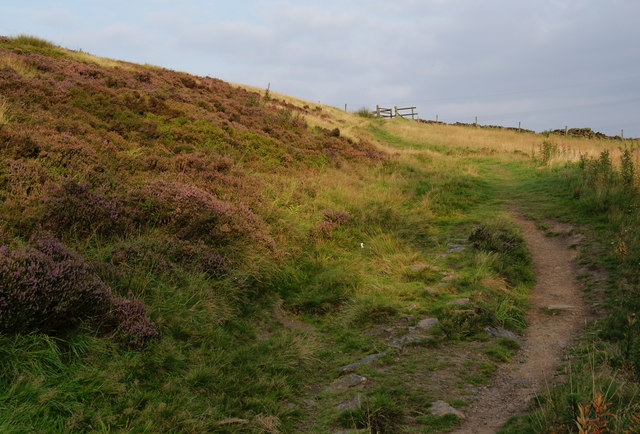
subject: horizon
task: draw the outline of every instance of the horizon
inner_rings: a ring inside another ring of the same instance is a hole
[[[241,83],[325,104],[354,111],[362,107],[372,110],[376,106],[416,106],[421,119],[448,122],[477,123],[542,131],[569,128],[588,128],[611,136],[640,137],[640,77],[640,57],[631,42],[640,39],[640,31],[633,21],[640,12],[640,5],[628,0],[610,3],[543,1],[533,8],[521,2],[492,1],[471,5],[456,1],[405,1],[389,4],[376,0],[350,3],[311,1],[301,5],[288,1],[251,0],[235,6],[192,0],[177,5],[165,0],[145,0],[132,4],[121,1],[84,3],[76,0],[64,4],[41,1],[25,3],[9,0],[0,19],[0,33],[34,35],[70,49],[86,51],[97,56],[158,65],[170,69]]]

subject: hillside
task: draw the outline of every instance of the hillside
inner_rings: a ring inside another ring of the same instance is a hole
[[[460,424],[460,414],[433,415],[429,409],[442,400],[464,412],[518,349],[536,276],[514,212],[535,220],[540,228],[552,228],[551,221],[571,221],[589,235],[582,251],[592,257],[582,279],[596,305],[607,287],[611,306],[598,306],[598,314],[616,328],[637,308],[637,277],[632,270],[640,242],[631,230],[638,213],[621,209],[636,203],[636,157],[618,141],[368,118],[286,96],[156,67],[100,58],[25,36],[0,40],[0,432],[329,432],[347,428],[381,432],[446,432]],[[637,325],[630,319],[622,334],[596,332],[600,351],[619,356],[612,362],[605,356],[591,369],[613,384],[613,372],[624,367],[624,378],[606,398],[615,404],[616,428],[632,426],[638,366]],[[579,404],[591,405],[598,390],[566,391],[560,386],[549,406],[539,405],[515,422],[531,430],[574,429]],[[575,366],[593,353],[578,347]],[[590,385],[589,378],[576,377],[573,384]],[[487,327],[500,331],[503,337],[488,336]],[[362,365],[339,369],[371,355]],[[574,413],[560,410],[571,399]],[[623,278],[624,296],[614,291]]]

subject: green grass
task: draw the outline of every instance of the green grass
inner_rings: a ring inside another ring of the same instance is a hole
[[[585,269],[579,276],[584,283],[587,296],[593,302],[599,304],[605,313],[591,325],[587,338],[591,344],[582,344],[574,349],[574,360],[567,368],[569,381],[543,392],[538,405],[534,407],[531,414],[512,423],[513,427],[521,425],[537,432],[563,429],[575,426],[578,404],[587,405],[592,402],[597,394],[603,394],[608,407],[607,426],[618,433],[635,424],[632,419],[640,407],[637,391],[640,368],[637,345],[638,326],[633,317],[639,306],[637,268],[634,264],[640,248],[640,244],[630,228],[637,226],[638,214],[634,204],[638,203],[637,190],[630,183],[634,168],[630,160],[622,162],[619,169],[613,168],[606,152],[598,158],[563,167],[553,167],[536,175],[520,176],[519,195],[528,202],[528,211],[539,219],[552,218],[573,223],[588,237],[581,244],[580,262]],[[606,270],[608,275],[603,281],[592,270]],[[520,432],[515,428],[503,432]],[[548,315],[557,314],[549,309]]]
[[[11,103],[11,121],[1,127],[28,144],[19,131],[34,131],[46,152],[0,149],[0,209],[4,217],[0,241],[25,244],[43,214],[44,185],[68,178],[94,181],[98,198],[120,188],[115,199],[127,202],[135,189],[151,179],[166,178],[203,190],[218,200],[245,204],[263,223],[272,245],[243,240],[213,246],[229,267],[217,274],[199,266],[190,249],[177,254],[164,245],[180,238],[148,198],[130,219],[148,218],[122,234],[84,234],[73,228],[61,231],[60,238],[84,258],[115,294],[143,299],[162,336],[142,351],[127,350],[116,338],[90,323],[65,335],[0,335],[0,432],[120,431],[124,432],[328,432],[351,427],[383,432],[444,432],[459,423],[456,417],[427,415],[428,404],[442,398],[458,407],[469,401],[468,388],[491,382],[498,363],[507,362],[517,349],[515,341],[489,339],[483,328],[496,325],[520,333],[526,326],[527,297],[534,280],[529,254],[510,215],[513,206],[542,225],[547,217],[582,224],[593,233],[594,243],[585,250],[583,261],[597,262],[612,274],[604,289],[592,283],[593,296],[604,290],[610,311],[591,331],[596,349],[577,351],[571,384],[550,390],[530,414],[510,423],[544,431],[574,424],[576,404],[591,402],[598,387],[620,412],[615,427],[628,425],[637,402],[638,326],[627,314],[638,307],[638,278],[637,195],[629,183],[629,167],[617,174],[603,159],[578,166],[539,165],[525,154],[442,142],[430,143],[392,134],[387,122],[359,117],[351,133],[374,139],[393,153],[382,157],[356,140],[328,136],[286,108],[212,81],[200,88],[194,78],[164,70],[81,67],[54,44],[22,35],[3,43],[7,49],[44,54],[78,81],[60,101],[35,92],[22,104]],[[383,350],[388,354],[356,370],[367,378],[362,408],[343,414],[334,407],[355,391],[326,391],[342,366]],[[420,319],[436,316],[440,325],[427,332],[415,332]],[[389,348],[389,340],[413,333],[420,335],[403,348]],[[66,147],[44,138],[70,135],[80,142]],[[33,79],[57,80],[45,62]],[[48,130],[43,107],[50,105],[58,122]],[[120,87],[122,82],[141,86],[136,92]],[[625,372],[624,380],[615,381],[615,372]],[[171,81],[172,91],[156,84]],[[277,305],[285,319],[273,316]],[[105,93],[102,84],[114,85]]]

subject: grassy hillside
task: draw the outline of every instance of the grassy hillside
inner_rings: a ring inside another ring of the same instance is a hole
[[[584,216],[598,209],[597,227],[606,235],[613,226],[602,216],[615,214],[622,229],[628,222],[617,206],[635,191],[635,179],[623,162],[619,170],[597,155],[606,148],[613,152],[622,142],[423,124],[403,120],[381,121],[276,94],[158,68],[105,59],[64,49],[33,37],[0,38],[0,303],[0,432],[118,431],[123,432],[322,432],[355,427],[382,432],[426,432],[446,430],[458,423],[456,417],[430,415],[427,408],[438,399],[462,408],[472,399],[471,389],[488,383],[497,365],[514,354],[513,341],[489,338],[483,329],[489,325],[521,333],[533,279],[528,254],[508,211],[514,206],[534,217],[554,216],[594,224]],[[373,353],[379,356],[372,365],[363,365],[357,372],[367,377],[356,408],[337,407],[353,396],[352,388],[337,386],[341,367]],[[575,413],[559,419],[546,407],[527,420],[536,429],[574,425]],[[636,252],[633,232],[620,230],[629,251]],[[440,320],[431,330],[419,325],[428,317]],[[584,393],[571,399],[588,402],[595,394]],[[558,164],[574,160],[582,163],[561,168]],[[630,338],[628,333],[607,346]]]

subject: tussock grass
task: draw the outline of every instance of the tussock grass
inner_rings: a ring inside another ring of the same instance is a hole
[[[401,321],[408,330],[422,317],[437,316],[442,323],[429,345],[485,339],[483,328],[489,324],[521,331],[531,278],[525,250],[501,250],[500,240],[518,235],[503,208],[505,198],[528,198],[523,185],[545,187],[558,162],[574,157],[561,147],[600,149],[613,143],[566,138],[545,162],[549,173],[531,158],[550,137],[394,120],[382,121],[280,94],[243,86],[234,88],[218,81],[64,50],[26,37],[8,42],[28,52],[48,53],[35,76],[50,80],[52,65],[67,72],[69,94],[48,97],[46,113],[39,93],[23,91],[34,120],[28,123],[5,122],[15,146],[0,149],[0,210],[3,215],[3,242],[23,242],[37,225],[49,225],[63,241],[86,259],[115,294],[142,299],[162,335],[139,353],[121,347],[114,335],[104,335],[88,324],[64,336],[31,335],[0,336],[0,430],[143,430],[157,432],[277,431],[296,432],[302,425],[318,432],[333,432],[339,423],[375,430],[398,431],[409,415],[423,414],[424,395],[407,397],[401,384],[395,389],[373,388],[365,393],[363,410],[341,418],[332,406],[337,394],[320,398],[323,409],[309,414],[298,405],[306,390],[323,390],[339,366],[387,347],[384,337],[370,333],[371,329]],[[293,328],[273,317],[274,306],[310,327]],[[77,180],[80,195],[47,188],[69,178]],[[450,427],[456,420],[434,421],[425,417],[418,428]],[[486,351],[497,360],[508,358],[510,350],[493,346]],[[467,240],[477,227],[487,228],[483,244]],[[461,310],[448,302],[469,297],[472,306]],[[0,59],[15,59],[13,70],[25,62],[4,49]],[[491,363],[475,381],[487,381],[495,366]],[[372,368],[372,378],[384,385],[386,373]],[[51,112],[75,114],[50,124]],[[0,102],[0,121],[8,119],[9,105]],[[464,249],[450,252],[450,243],[464,243]],[[12,77],[24,87],[33,81]],[[434,393],[426,383],[420,394]],[[407,371],[422,369],[407,362]],[[158,83],[172,83],[169,92]],[[399,362],[395,354],[384,363]]]
[[[368,119],[364,119],[356,114],[347,112],[338,108],[308,101],[288,95],[269,90],[270,99],[283,101],[296,107],[304,111],[303,115],[308,124],[312,127],[318,127],[331,130],[339,127],[341,136],[347,137],[353,139],[359,139],[363,137],[358,131],[368,125]],[[234,86],[264,95],[266,90],[258,87],[233,83]],[[265,104],[270,103],[266,100]]]
[[[0,56],[0,68],[8,68],[12,69],[22,76],[27,78],[36,76],[37,69],[20,58],[11,54],[4,54]]]
[[[72,58],[86,63],[90,63],[101,67],[108,68],[121,68],[125,69],[134,70],[141,69],[132,64],[125,62],[103,57],[96,56],[86,52],[80,51],[66,50],[68,55]]]
[[[554,134],[540,134],[507,130],[495,130],[443,124],[426,124],[398,119],[384,121],[380,124],[385,131],[416,144],[428,147],[465,148],[469,150],[490,154],[494,152],[509,154],[518,152],[533,156],[538,155],[545,141],[551,142],[558,146],[558,151],[553,157],[554,162],[579,161],[581,155],[592,157],[599,155],[603,150],[608,149],[616,158],[621,154],[620,147],[628,146],[633,148],[639,145],[638,141],[632,139],[623,141],[607,139],[591,139],[572,137]]]
[[[10,122],[11,116],[10,118],[9,105],[3,98],[0,98],[0,126],[5,125],[6,125]]]
[[[17,44],[27,46],[38,48],[58,48],[56,45],[49,41],[32,35],[21,34],[11,38],[12,41]]]

